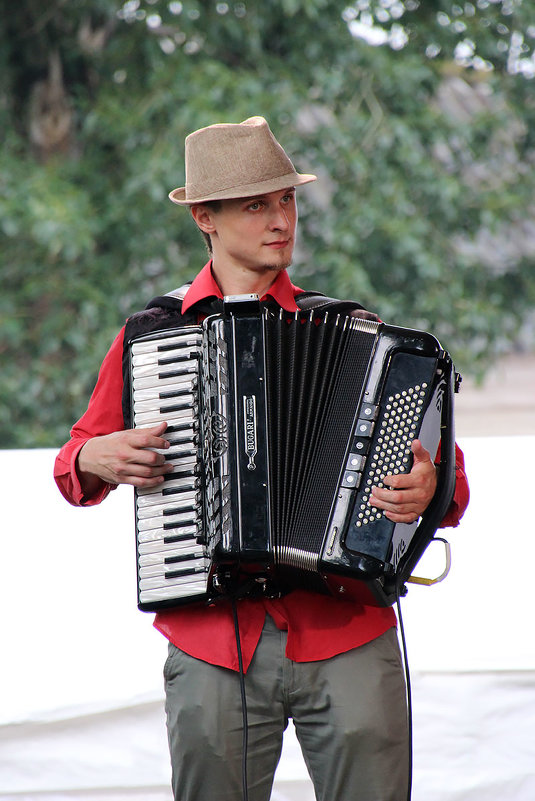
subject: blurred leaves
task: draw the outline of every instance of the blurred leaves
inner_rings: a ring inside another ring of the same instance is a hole
[[[193,277],[205,259],[203,244],[187,213],[167,202],[167,192],[184,183],[183,142],[189,131],[217,121],[237,121],[262,113],[300,171],[317,173],[320,180],[299,192],[300,234],[292,278],[300,285],[340,297],[353,297],[390,322],[435,331],[465,373],[481,370],[497,353],[513,346],[534,302],[535,246],[524,224],[534,219],[535,85],[529,72],[535,33],[532,4],[518,0],[467,3],[399,1],[273,0],[269,3],[159,0],[50,0],[21,0],[16,6],[0,0],[4,23],[0,36],[0,356],[0,446],[5,447],[53,446],[65,441],[70,424],[84,411],[101,360],[123,320],[153,297]],[[360,25],[377,35],[383,29],[382,46],[370,45]],[[470,56],[457,46],[469,37],[475,43]],[[513,235],[516,248],[495,246]]]

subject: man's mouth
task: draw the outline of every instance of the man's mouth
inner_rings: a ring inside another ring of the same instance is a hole
[[[286,239],[287,240],[278,240],[273,242],[267,243],[266,242],[266,246],[276,250],[281,249],[285,247],[289,244],[290,240]]]

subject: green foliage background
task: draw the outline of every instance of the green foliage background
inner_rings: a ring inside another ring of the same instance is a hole
[[[335,0],[272,0],[268,2],[61,0],[20,0],[16,5],[2,0],[0,40],[0,367],[0,447],[58,446],[67,438],[70,425],[84,411],[101,360],[123,320],[153,297],[192,277],[205,260],[203,243],[188,214],[167,201],[167,192],[183,183],[183,140],[190,131],[217,121],[238,121],[262,113],[300,171],[317,173],[321,180],[300,192],[300,238],[292,278],[300,286],[359,300],[389,322],[433,330],[464,372],[477,373],[499,352],[512,346],[535,301],[534,248],[494,263],[477,246],[483,232],[507,239],[524,220],[533,220],[535,140],[535,11],[528,0],[486,0],[458,5],[447,0],[360,0],[353,5]],[[32,131],[52,109],[35,103],[54,61],[61,66],[59,109],[69,123],[65,139],[52,148],[35,141]],[[446,98],[454,86],[465,86],[474,102],[464,114],[453,114]],[[385,40],[380,47],[366,43],[360,26]]]

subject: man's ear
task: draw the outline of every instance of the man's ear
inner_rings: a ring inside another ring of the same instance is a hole
[[[201,231],[208,234],[213,234],[216,230],[214,222],[212,210],[203,204],[196,204],[191,207],[191,213],[195,222]]]

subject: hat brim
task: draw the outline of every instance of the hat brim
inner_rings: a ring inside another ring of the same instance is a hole
[[[186,187],[180,187],[169,193],[168,197],[174,203],[183,206],[189,206],[216,200],[245,198],[282,190],[287,188],[306,184],[317,180],[317,176],[310,174],[300,174],[292,172],[282,176],[253,184],[235,186],[206,195],[192,198],[186,198]]]

